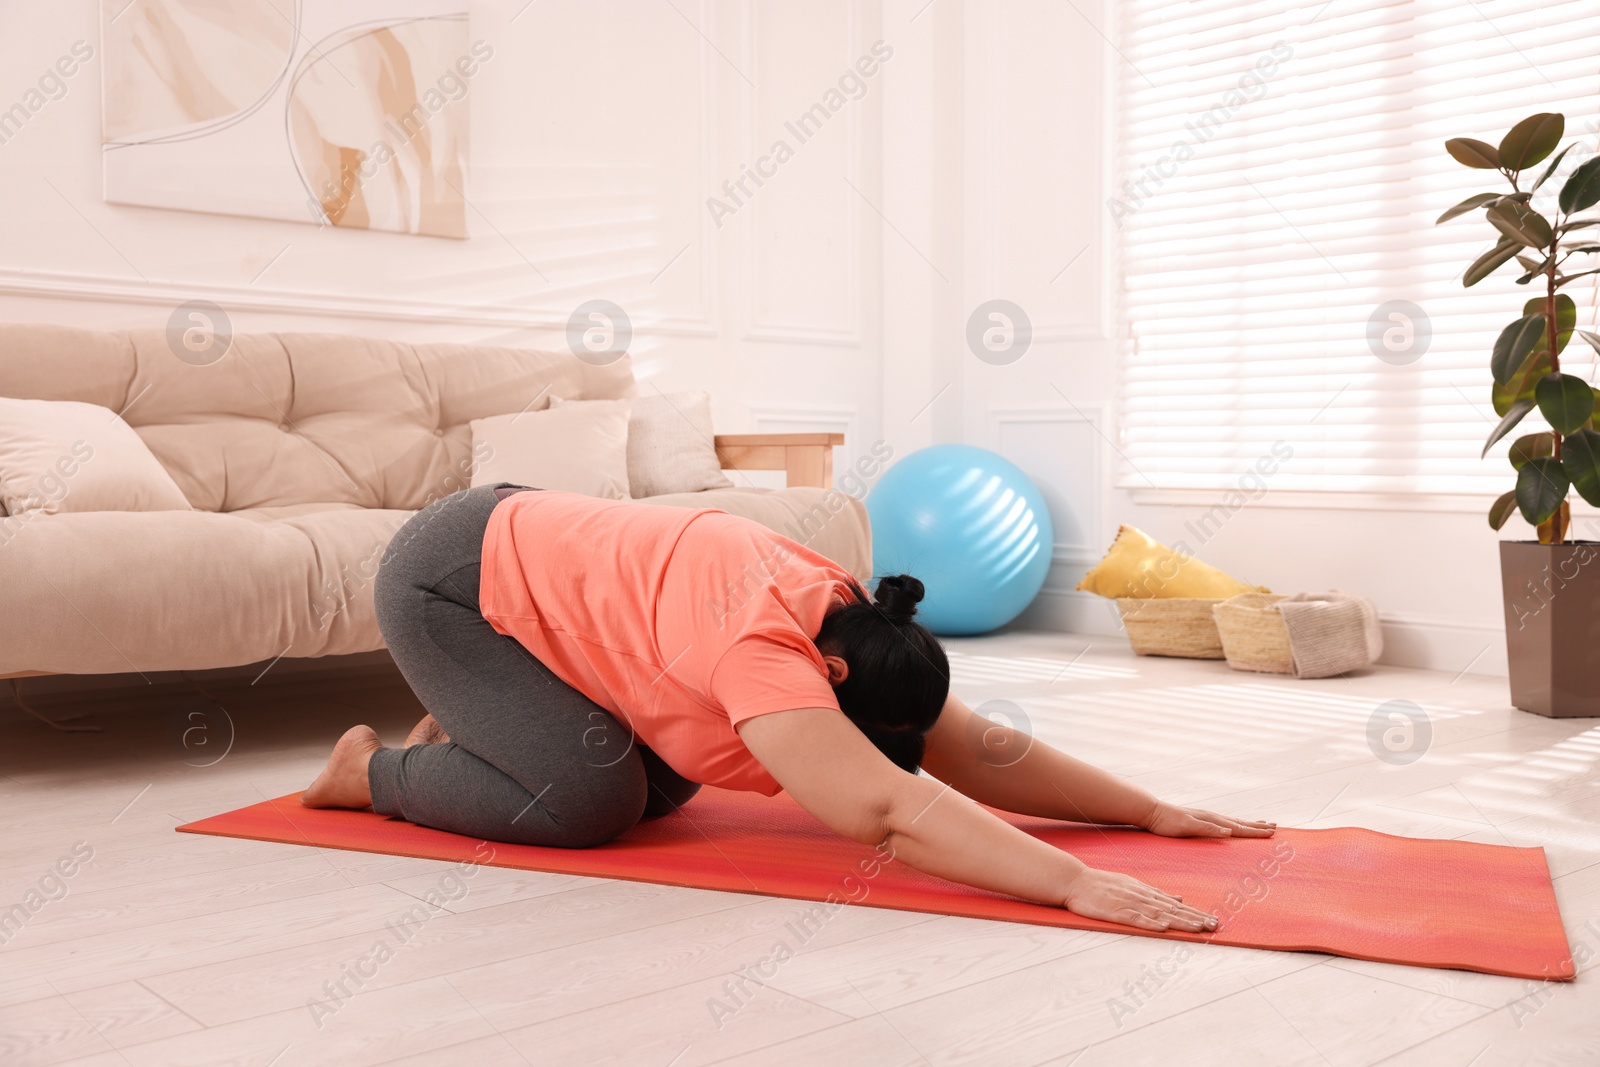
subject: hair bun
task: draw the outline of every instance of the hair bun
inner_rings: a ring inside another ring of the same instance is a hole
[[[874,603],[890,621],[901,622],[910,620],[917,612],[916,606],[924,597],[925,587],[919,579],[909,575],[902,574],[880,578],[874,592]]]

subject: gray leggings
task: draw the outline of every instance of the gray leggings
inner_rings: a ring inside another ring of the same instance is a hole
[[[377,751],[368,769],[374,811],[423,825],[488,840],[566,847],[586,847],[606,842],[632,827],[642,816],[670,812],[699,790],[632,737],[628,727],[551,672],[513,638],[497,633],[482,614],[478,599],[483,537],[500,487],[486,486],[455,493],[425,508],[404,525],[383,554],[375,585],[377,619],[388,647],[409,686],[452,739],[447,743]]]

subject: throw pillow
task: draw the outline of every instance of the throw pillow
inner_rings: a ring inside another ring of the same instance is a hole
[[[473,456],[484,455],[473,474],[473,487],[505,482],[547,489],[568,491],[608,499],[626,499],[630,496],[627,457],[630,399],[565,402],[542,410],[477,419],[471,422]]]
[[[687,391],[640,397],[634,400],[628,439],[628,469],[632,496],[637,498],[731,487],[733,483],[723,473],[714,446],[709,393]]]
[[[188,500],[133,428],[107,407],[83,402],[0,398],[0,500],[9,516],[74,512],[192,510]]]
[[[1247,592],[1269,592],[1264,588],[1244,583],[1201,561],[1168,547],[1134,527],[1122,525],[1110,549],[1102,561],[1089,571],[1076,588],[1110,598],[1228,598]]]

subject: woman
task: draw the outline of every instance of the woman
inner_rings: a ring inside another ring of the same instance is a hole
[[[371,728],[355,726],[337,742],[327,766],[301,799],[309,807],[362,808],[482,839],[572,847],[603,844],[648,815],[670,813],[706,784],[772,795],[783,789],[828,827],[929,873],[1097,918],[1149,929],[1210,930],[1217,919],[1127,875],[1096,869],[1010,825],[972,801],[1023,814],[1092,823],[1137,825],[1164,836],[1270,836],[1274,826],[1161,803],[1140,788],[978,717],[948,690],[948,659],[935,637],[913,619],[924,586],[907,575],[881,579],[870,602],[850,574],[818,554],[753,522],[718,511],[671,508],[503,485],[466,490],[432,504],[404,525],[384,555],[375,587],[379,626],[402,673],[429,713],[401,749],[384,748]],[[1026,747],[1023,756],[1001,767],[992,753]]]

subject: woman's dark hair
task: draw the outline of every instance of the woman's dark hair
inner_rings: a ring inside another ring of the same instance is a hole
[[[820,653],[841,657],[848,666],[847,678],[835,687],[835,695],[843,712],[883,754],[898,766],[914,774],[923,759],[925,735],[937,719],[950,689],[948,657],[936,637],[913,618],[924,595],[924,583],[908,574],[880,578],[871,601],[859,586],[851,586],[857,600],[827,615],[815,640]]]

